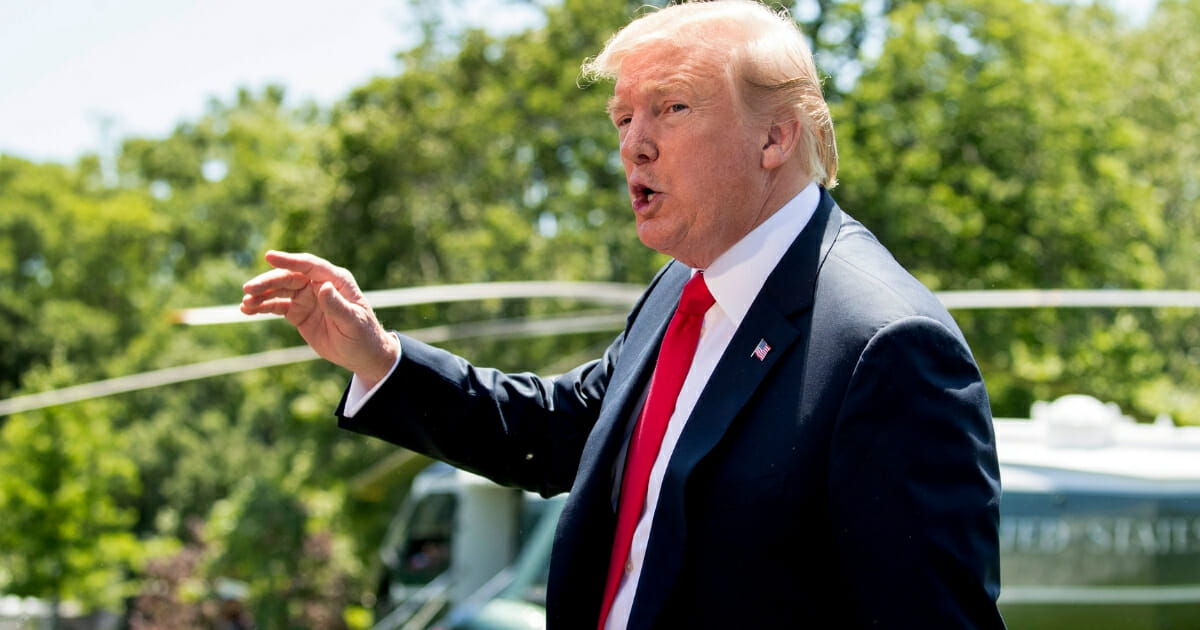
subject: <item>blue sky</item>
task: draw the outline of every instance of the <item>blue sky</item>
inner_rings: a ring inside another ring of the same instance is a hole
[[[0,152],[34,160],[71,162],[83,152],[100,150],[109,143],[131,135],[164,136],[179,122],[202,114],[209,99],[231,100],[240,85],[257,89],[271,82],[285,85],[290,102],[312,99],[328,105],[374,75],[395,73],[394,53],[415,44],[415,29],[407,0],[0,0]],[[530,24],[530,12],[507,7],[504,0],[465,0],[460,8],[464,20],[503,31]]]
[[[179,122],[201,115],[209,98],[230,101],[240,86],[258,89],[269,83],[283,84],[292,103],[310,99],[328,105],[371,76],[396,72],[394,53],[415,43],[409,0],[0,0],[0,152],[33,160],[71,162],[82,153],[100,151],[121,138],[133,135],[162,136]],[[516,30],[533,22],[530,8],[507,0],[462,0],[444,5],[471,24],[484,24],[496,32]],[[1135,15],[1143,15],[1152,2],[1145,0],[1113,0]]]

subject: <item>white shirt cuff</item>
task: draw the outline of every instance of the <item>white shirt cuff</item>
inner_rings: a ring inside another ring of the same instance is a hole
[[[353,374],[343,411],[343,417],[353,418],[357,413],[371,398],[381,386],[392,374],[401,360],[403,350],[401,345],[395,362],[384,377],[368,390],[362,381],[357,375]]]

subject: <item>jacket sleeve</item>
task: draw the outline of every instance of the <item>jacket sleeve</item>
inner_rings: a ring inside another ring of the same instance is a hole
[[[582,449],[596,418],[622,346],[623,335],[618,337],[599,358],[552,379],[528,373],[512,374],[470,365],[465,359],[401,335],[402,357],[392,374],[353,418],[344,417],[345,395],[337,411],[341,428],[377,437],[484,476],[500,484],[519,487],[548,496],[569,490],[576,473]]]
[[[995,604],[999,591],[998,510],[1000,487],[989,401],[976,364],[962,339],[933,318],[905,317],[878,330],[864,349],[850,379],[831,440],[829,488],[833,534],[843,561],[841,567],[862,628],[1004,628]]]

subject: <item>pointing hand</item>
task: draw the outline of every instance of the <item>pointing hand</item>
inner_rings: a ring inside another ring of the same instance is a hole
[[[265,259],[274,269],[261,274],[245,283],[241,311],[247,314],[271,313],[284,316],[320,356],[354,372],[369,388],[386,376],[399,354],[399,341],[384,329],[378,321],[350,272],[314,255],[268,251]]]

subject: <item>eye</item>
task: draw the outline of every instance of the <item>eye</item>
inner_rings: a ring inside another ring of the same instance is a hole
[[[690,108],[686,105],[681,103],[674,103],[676,104],[671,104],[668,108],[669,111],[673,113],[678,113],[686,111]]]
[[[631,116],[617,116],[613,120],[614,124],[618,129],[629,124],[631,120]]]

